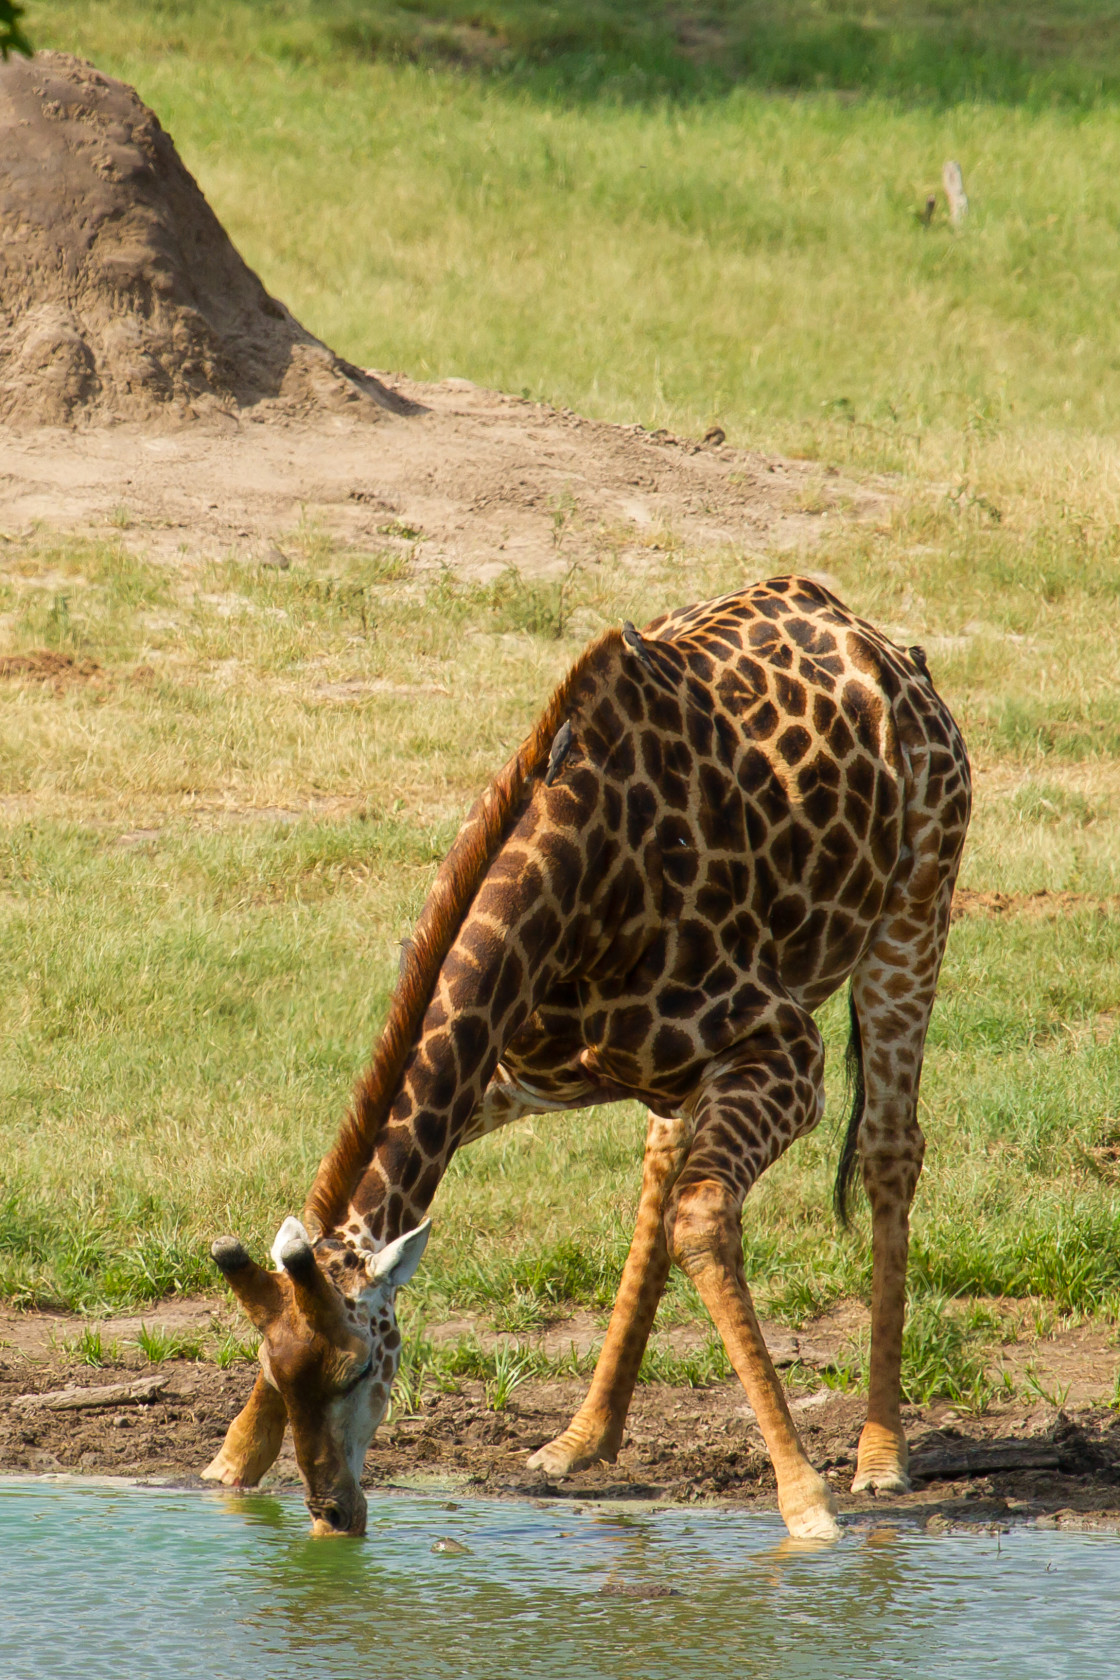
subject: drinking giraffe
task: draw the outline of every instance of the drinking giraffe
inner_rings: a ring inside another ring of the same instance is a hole
[[[528,1461],[558,1475],[617,1455],[638,1370],[671,1263],[691,1277],[745,1389],[775,1468],[780,1511],[793,1536],[828,1538],[838,1533],[831,1491],[805,1455],[756,1319],[742,1264],[741,1208],[754,1181],[823,1111],[823,1046],[812,1012],[848,980],[856,1096],[836,1179],[839,1211],[859,1171],[871,1205],[873,1254],[871,1376],[853,1490],[902,1491],[909,1485],[899,1389],[910,1207],[925,1149],[916,1111],[923,1054],[970,807],[969,764],[959,731],[933,686],[922,650],[898,648],[814,581],[786,576],[598,637],[575,663],[523,745],[474,805],[439,872],[405,956],[381,1042],[298,1219],[284,1219],[266,1270],[231,1237],[214,1243],[214,1258],[261,1335],[261,1374],[205,1476],[230,1485],[254,1485],[277,1456],[288,1423],[316,1534],[363,1532],[366,1514],[359,1476],[400,1360],[395,1291],[414,1274],[428,1236],[427,1212],[455,1150],[523,1115],[637,1098],[650,1110],[639,1211],[614,1310],[588,1395],[568,1428]]]

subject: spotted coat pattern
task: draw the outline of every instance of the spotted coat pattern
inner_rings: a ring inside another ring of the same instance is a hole
[[[563,723],[506,827],[437,973],[421,1024],[360,1176],[317,1248],[347,1297],[344,1249],[366,1256],[419,1224],[456,1149],[523,1114],[639,1097],[651,1113],[637,1230],[592,1390],[569,1430],[535,1456],[546,1471],[567,1471],[617,1451],[638,1365],[671,1260],[691,1274],[744,1383],[775,1462],[782,1511],[793,1533],[834,1533],[828,1489],[805,1460],[753,1313],[742,1270],[740,1209],[756,1177],[821,1116],[823,1049],[812,1012],[849,979],[867,1094],[853,1139],[871,1205],[874,1248],[872,1390],[855,1486],[905,1486],[906,1456],[898,1394],[909,1207],[923,1156],[916,1109],[923,1050],[970,806],[968,762],[957,727],[932,685],[921,649],[901,650],[813,581],[783,577],[599,639],[570,678]]]

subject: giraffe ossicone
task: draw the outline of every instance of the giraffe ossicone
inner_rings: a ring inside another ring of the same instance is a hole
[[[290,1245],[301,1243],[311,1247],[311,1239],[302,1222],[294,1216],[289,1216],[282,1222],[270,1251],[275,1270],[282,1269],[284,1252]]]
[[[919,649],[900,649],[812,580],[789,576],[598,637],[555,691],[531,735],[470,810],[407,944],[385,1030],[338,1137],[319,1168],[301,1220],[284,1220],[266,1271],[231,1238],[214,1244],[213,1257],[261,1334],[261,1375],[207,1476],[248,1486],[273,1462],[289,1424],[316,1534],[363,1532],[362,1466],[401,1358],[394,1294],[414,1274],[427,1239],[426,1213],[455,1150],[523,1115],[637,1097],[650,1111],[636,1228],[594,1379],[571,1425],[529,1461],[556,1476],[615,1455],[659,1299],[674,1262],[694,1281],[756,1414],[777,1477],[779,1508],[793,1536],[824,1540],[837,1534],[833,1496],[804,1453],[757,1321],[743,1272],[741,1212],[752,1183],[823,1111],[823,1050],[813,1011],[848,981],[856,1092],[836,1180],[841,1217],[854,1175],[862,1175],[873,1218],[872,1344],[867,1422],[861,1435],[854,1489],[889,1493],[908,1485],[899,1395],[909,1211],[925,1148],[916,1113],[923,1053],[970,807],[968,755]]]

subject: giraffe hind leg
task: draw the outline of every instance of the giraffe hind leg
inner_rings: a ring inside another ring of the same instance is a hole
[[[664,1119],[651,1114],[647,1131],[641,1195],[636,1225],[612,1314],[588,1394],[567,1429],[528,1458],[528,1466],[556,1476],[572,1473],[601,1461],[614,1462],[622,1442],[625,1421],[653,1320],[667,1279],[670,1264],[664,1229],[664,1203],[680,1170],[692,1129],[681,1119]]]
[[[933,900],[915,906],[900,889],[890,904],[873,944],[852,975],[853,1032],[862,1057],[864,1105],[856,1133],[859,1161],[872,1215],[872,1333],[867,1420],[860,1437],[853,1492],[896,1493],[909,1490],[908,1451],[901,1418],[901,1367],[905,1318],[910,1208],[924,1157],[924,1138],[917,1119],[917,1102],[925,1039],[947,932],[955,867],[947,871]],[[842,1200],[842,1183],[838,1180],[838,1201]]]

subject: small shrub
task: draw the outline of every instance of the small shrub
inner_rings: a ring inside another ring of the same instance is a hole
[[[517,1342],[499,1344],[493,1355],[493,1373],[486,1385],[487,1405],[495,1412],[504,1411],[508,1406],[513,1393],[533,1372],[535,1360],[531,1351],[522,1349]]]
[[[522,1334],[539,1328],[547,1322],[547,1314],[540,1299],[515,1285],[512,1296],[507,1300],[496,1304],[491,1314],[495,1329],[513,1335]]]
[[[63,1342],[64,1350],[78,1362],[94,1368],[102,1368],[120,1363],[120,1347],[116,1341],[106,1342],[100,1329],[86,1327],[78,1337]]]
[[[138,1347],[149,1364],[156,1364],[172,1359],[183,1359],[198,1360],[202,1354],[202,1339],[195,1333],[167,1331],[155,1326],[142,1325],[136,1339]]]
[[[222,1370],[228,1369],[238,1362],[252,1362],[256,1361],[259,1345],[259,1338],[242,1338],[235,1332],[228,1332],[222,1339],[215,1350],[213,1356],[214,1363]]]
[[[697,1389],[707,1388],[729,1379],[734,1373],[722,1342],[714,1336],[701,1348],[682,1354],[660,1348],[647,1348],[637,1380],[642,1383],[658,1382]]]
[[[413,1416],[419,1411],[428,1378],[432,1375],[435,1363],[435,1356],[431,1340],[419,1330],[406,1340],[402,1347],[402,1356],[393,1388],[388,1413],[388,1420]]]
[[[837,1297],[837,1288],[814,1277],[796,1276],[785,1281],[777,1291],[768,1294],[766,1303],[769,1314],[781,1322],[797,1328],[827,1311]]]

